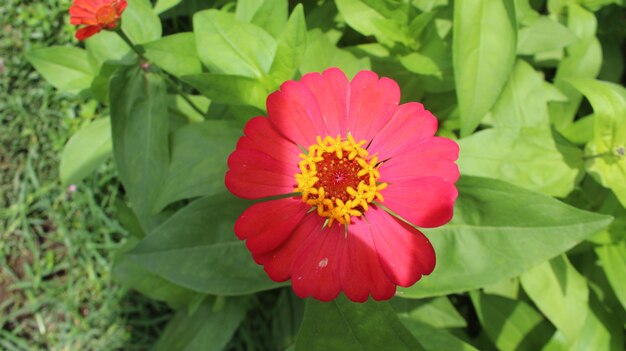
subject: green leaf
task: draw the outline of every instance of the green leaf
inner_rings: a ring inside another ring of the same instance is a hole
[[[244,318],[246,313],[246,302],[240,299],[226,299],[225,303],[221,306],[216,303],[205,303],[194,313],[190,315],[185,311],[179,311],[176,315],[170,322],[158,341],[155,348],[156,351],[168,351],[172,350],[183,351],[219,351],[223,350]]]
[[[626,205],[626,89],[618,84],[587,79],[569,79],[566,81],[587,97],[594,110],[595,121],[594,130],[594,138],[587,146],[585,153],[587,157],[586,165],[589,172],[598,179],[602,185],[611,189],[625,208]]]
[[[275,37],[277,37],[282,33],[287,22],[288,12],[288,0],[265,0],[261,1],[257,0],[241,0],[237,2],[235,16],[237,20],[254,24],[264,29],[270,34]]]
[[[553,139],[549,124],[546,95],[543,88],[543,81],[530,65],[520,60],[516,65],[506,86],[492,110],[494,128],[481,131],[459,141],[460,151],[459,165],[465,174],[497,178],[533,190],[556,196],[564,197],[574,189],[576,179],[582,167],[582,154],[576,147],[559,147]]]
[[[567,127],[561,131],[564,137],[566,138],[571,142],[577,145],[583,145],[589,142],[593,139],[594,135],[594,131],[595,119],[594,115],[589,115],[578,119],[572,124]]]
[[[408,12],[408,7],[400,2],[394,2],[386,0],[367,1],[353,0],[336,0],[335,3],[341,15],[350,26],[360,33],[366,36],[374,35],[381,43],[392,47],[394,42],[398,42],[407,45],[411,44],[406,15]],[[387,6],[398,6],[395,10],[388,9]]]
[[[224,175],[228,169],[226,161],[230,153],[234,150],[236,142],[241,134],[240,128],[236,127],[231,123],[224,121],[208,121],[200,123],[194,123],[181,128],[174,132],[171,136],[170,144],[171,152],[171,160],[167,177],[159,189],[159,196],[154,207],[155,210],[160,210],[170,203],[182,199],[211,195],[225,192],[224,181]]]
[[[422,75],[428,75],[437,77],[441,79],[443,78],[443,74],[437,63],[430,58],[417,52],[413,52],[405,56],[400,57],[400,61],[403,66],[411,72]]]
[[[138,67],[131,67],[120,71],[111,79],[110,88],[110,102],[114,157],[120,177],[129,196],[131,205],[146,232],[150,230],[150,219],[153,214],[152,208],[158,195],[158,190],[166,176],[169,163],[168,136],[168,117],[166,87],[162,78],[157,74],[146,72]]]
[[[194,302],[205,299],[206,295],[190,290],[174,284],[145,269],[131,260],[124,254],[116,257],[113,267],[113,273],[115,280],[127,287],[136,290],[152,299],[167,302],[169,306],[175,309],[182,309]]]
[[[157,0],[155,5],[154,7],[154,11],[156,14],[160,14],[174,7],[182,2],[182,0]]]
[[[547,321],[533,308],[521,300],[513,300],[500,296],[483,294],[476,291],[470,293],[470,296],[481,324],[486,331],[488,335],[498,348],[502,350],[540,350],[545,343],[549,340],[552,333],[551,327]]]
[[[202,67],[196,50],[194,33],[180,33],[164,37],[160,39],[144,45],[145,55],[148,59],[156,64],[162,69],[175,76],[180,76],[201,73]]]
[[[567,48],[567,56],[559,63],[554,81],[555,86],[568,97],[568,101],[551,103],[549,107],[549,112],[551,120],[558,130],[562,130],[571,124],[579,108],[582,98],[581,94],[568,84],[567,80],[573,78],[595,78],[598,74],[600,70],[602,62],[602,50],[596,35],[597,21],[595,15],[576,4],[572,4],[567,7],[568,11],[568,29],[579,39]]]
[[[307,46],[303,61],[300,67],[300,72],[303,74],[310,72],[321,72],[330,67],[337,67],[341,69],[350,80],[359,70],[370,69],[370,62],[368,57],[358,58],[348,51],[339,48],[331,42],[331,40],[318,28],[308,32],[307,39]]]
[[[65,146],[61,155],[60,166],[60,175],[61,181],[64,186],[79,182],[91,173],[112,155],[111,130],[110,119],[106,117],[95,121],[83,127],[71,137]]]
[[[302,5],[298,5],[293,11],[285,28],[278,38],[278,43],[275,57],[270,70],[270,74],[276,87],[286,80],[292,79],[302,61],[306,48],[306,38],[307,34],[305,18]]]
[[[271,329],[275,347],[279,350],[284,350],[296,344],[296,337],[303,319],[304,311],[304,300],[299,298],[292,292],[290,288],[286,288],[281,291],[275,308],[275,312],[272,319]]]
[[[247,203],[224,194],[196,200],[178,212],[153,231],[133,249],[129,252],[129,256],[133,261],[169,281],[192,290],[213,295],[242,295],[275,288],[285,285],[272,282],[266,275],[262,268],[253,261],[243,241],[238,241],[233,231],[234,222],[243,211]]]
[[[576,41],[577,37],[572,34],[565,26],[545,16],[542,16],[527,27],[521,29],[518,34],[518,40],[517,53],[523,55],[531,55],[542,52],[557,50],[567,46]]]
[[[521,275],[521,282],[525,291],[541,311],[563,334],[567,340],[571,342],[576,339],[582,329],[586,317],[589,312],[588,305],[588,299],[589,293],[586,280],[571,264],[566,256],[562,255],[535,267]]]
[[[438,351],[442,350],[453,351],[477,351],[477,349],[454,336],[441,328],[437,328],[427,323],[403,316],[398,317],[402,323],[422,345],[427,351]]]
[[[455,205],[455,215],[450,223],[440,228],[424,230],[438,254],[438,261],[434,272],[410,288],[399,289],[398,295],[415,298],[450,294],[474,289],[516,276],[542,262],[561,254],[609,225],[612,217],[584,211],[568,206],[549,196],[525,190],[507,183],[487,178],[471,177],[463,176],[457,184],[460,195]]]
[[[110,31],[103,31],[85,40],[85,46],[92,62],[96,69],[100,68],[103,64],[108,61],[123,64],[129,64],[135,60],[136,60],[136,54],[131,49],[126,42],[125,43],[117,33]]]
[[[389,301],[399,317],[405,317],[426,323],[437,328],[463,328],[467,326],[466,322],[446,296],[430,299],[408,299],[397,297]]]
[[[124,32],[131,40],[135,44],[144,44],[161,38],[162,32],[161,22],[158,16],[153,10],[150,1],[146,0],[128,0],[128,5],[122,15],[121,22],[121,27]]]
[[[206,73],[194,75],[184,76],[180,79],[191,85],[214,102],[226,104],[253,106],[261,110],[265,110],[265,103],[268,93],[264,86],[256,79],[241,76]]]
[[[398,351],[404,350],[416,351],[424,349],[402,324],[391,307],[387,302],[380,302],[368,301],[364,303],[353,303],[342,295],[336,299],[326,303],[311,299],[307,301],[304,318],[297,340],[295,351],[337,350],[348,351],[354,350],[367,351],[391,350]]]
[[[515,61],[516,45],[516,23],[513,4],[512,0],[497,1],[485,0],[456,0],[454,6],[453,47],[453,59],[455,71],[455,76],[461,123],[461,136],[467,136],[475,129],[496,101],[504,86]]]
[[[96,74],[89,62],[86,51],[75,47],[67,46],[52,46],[50,47],[34,50],[26,53],[25,57],[48,82],[58,89],[72,93],[78,93],[83,90],[89,88]]]
[[[623,279],[626,277],[626,241],[622,241],[612,245],[604,245],[594,249],[599,258],[603,269],[612,288],[617,297],[624,309],[626,309],[626,280]]]
[[[276,51],[276,41],[266,32],[258,26],[236,20],[234,15],[216,10],[205,10],[195,14],[193,18],[194,31],[199,56],[201,61],[214,73],[262,78],[269,70]]]

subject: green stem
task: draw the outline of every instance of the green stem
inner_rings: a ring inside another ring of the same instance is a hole
[[[205,112],[201,109],[190,99],[188,95],[181,90],[179,86],[167,73],[163,73],[162,75],[167,83],[174,89],[176,93],[182,97],[192,108],[202,116],[205,116]],[[139,57],[141,61],[146,62],[150,61],[145,57],[143,48],[137,47],[125,33],[119,28],[114,31],[120,36],[120,37]],[[176,80],[180,82],[177,78]],[[159,71],[162,72],[162,70]]]

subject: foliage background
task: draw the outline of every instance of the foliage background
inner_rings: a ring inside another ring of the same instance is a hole
[[[4,22],[2,87],[7,93],[0,103],[2,122],[2,264],[0,294],[3,309],[1,343],[8,349],[185,349],[405,349],[620,349],[624,348],[626,235],[625,187],[626,97],[624,90],[624,6],[620,1],[362,1],[352,0],[288,2],[160,0],[151,6],[146,0],[132,0],[123,20],[124,32],[142,47],[153,68],[148,72],[137,69],[137,57],[111,33],[100,33],[79,49],[67,20],[68,1],[10,2],[0,7]],[[360,69],[373,69],[400,82],[405,101],[421,101],[440,118],[442,135],[460,140],[461,194],[452,224],[426,232],[438,251],[438,270],[388,303],[352,304],[341,298],[329,304],[300,300],[267,279],[232,235],[232,221],[247,204],[225,196],[222,181],[226,158],[248,117],[263,113],[265,96],[284,80],[331,66],[340,66],[350,76]],[[175,78],[203,113],[195,111],[164,81]],[[55,92],[41,79],[41,75],[59,89]],[[169,305],[144,298],[128,288]],[[24,57],[39,71],[35,74]],[[147,145],[149,152],[136,152]]]

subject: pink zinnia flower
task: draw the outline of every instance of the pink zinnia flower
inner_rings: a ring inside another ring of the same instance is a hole
[[[76,25],[86,25],[86,27],[80,28],[75,35],[77,39],[81,41],[90,37],[104,29],[112,29],[116,28],[123,12],[127,6],[127,0],[74,0],[69,10],[70,16],[70,23]]]
[[[226,186],[233,194],[246,199],[262,199],[283,194],[287,197],[259,202],[248,208],[235,223],[235,233],[247,246],[254,258],[274,281],[285,281],[291,278],[294,292],[302,298],[310,296],[323,301],[333,300],[342,290],[351,301],[365,302],[370,294],[374,300],[390,299],[395,293],[396,286],[408,287],[434,270],[435,253],[428,239],[414,227],[438,227],[451,220],[457,191],[454,185],[460,175],[455,162],[459,150],[455,141],[435,136],[438,120],[420,104],[413,102],[399,105],[400,89],[394,80],[379,77],[372,71],[360,71],[350,83],[340,69],[332,68],[324,72],[305,74],[300,81],[287,81],[267,99],[268,118],[256,117],[248,122],[234,152],[228,160],[229,169],[225,179]]]

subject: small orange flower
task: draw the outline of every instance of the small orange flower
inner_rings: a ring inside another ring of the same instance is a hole
[[[74,0],[69,10],[71,16],[70,20],[71,24],[78,25],[88,25],[79,29],[75,35],[77,39],[81,41],[88,38],[104,29],[114,29],[117,25],[122,13],[127,6],[127,0]]]

